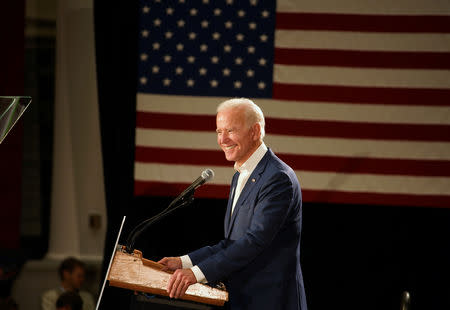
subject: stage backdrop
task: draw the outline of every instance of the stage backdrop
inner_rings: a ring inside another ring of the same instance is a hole
[[[175,195],[197,177],[204,168],[210,167],[217,173],[212,184],[197,192],[199,197],[228,197],[228,188],[233,172],[216,143],[215,126],[215,107],[229,97],[250,97],[261,106],[266,115],[267,129],[266,143],[295,170],[302,186],[305,202],[319,202],[450,207],[450,2],[436,1],[391,1],[363,2],[356,0],[342,2],[328,1],[231,1],[156,1],[142,0],[139,9],[139,51],[137,82],[136,148],[134,174],[136,195]]]
[[[448,309],[450,305],[450,246],[450,211],[448,207],[449,113],[448,61],[449,51],[449,1],[319,1],[293,1],[267,5],[270,1],[226,1],[156,0],[105,5],[104,1],[95,1],[95,22],[98,84],[108,221],[105,255],[106,269],[122,216],[127,215],[124,236],[139,222],[159,212],[207,166],[216,171],[215,183],[198,189],[193,206],[178,210],[144,233],[135,244],[148,259],[180,255],[223,238],[223,218],[226,207],[226,192],[232,168],[216,146],[214,111],[220,101],[233,96],[249,96],[262,106],[267,115],[267,144],[298,171],[304,192],[302,246],[301,256],[309,309],[399,309],[402,290],[410,291],[414,309]],[[133,294],[108,287],[104,307],[127,309]]]

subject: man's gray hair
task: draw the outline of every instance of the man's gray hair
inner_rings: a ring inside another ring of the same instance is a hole
[[[234,108],[241,107],[245,108],[247,124],[251,126],[256,123],[259,123],[261,130],[260,139],[262,142],[265,135],[265,121],[263,113],[260,107],[256,105],[253,101],[247,98],[235,98],[224,101],[217,107],[217,113],[230,108]]]

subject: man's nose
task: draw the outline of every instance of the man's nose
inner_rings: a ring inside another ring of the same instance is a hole
[[[223,144],[227,142],[229,139],[228,134],[224,133],[222,133],[219,137],[219,144]]]

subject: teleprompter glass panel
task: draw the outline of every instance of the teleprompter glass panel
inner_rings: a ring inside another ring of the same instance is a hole
[[[29,105],[31,102],[31,97],[23,96],[0,96],[0,143],[1,143]]]

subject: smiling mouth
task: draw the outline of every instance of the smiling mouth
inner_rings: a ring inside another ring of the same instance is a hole
[[[223,148],[226,150],[230,150],[236,147],[236,145],[231,145],[233,146],[224,146]]]

